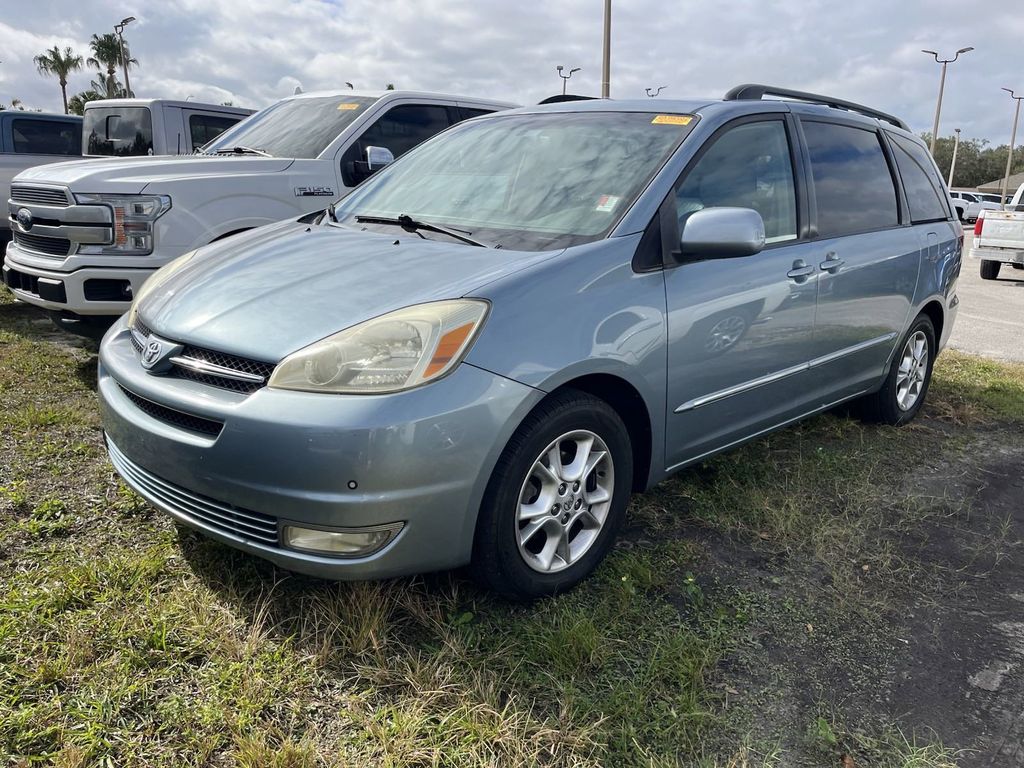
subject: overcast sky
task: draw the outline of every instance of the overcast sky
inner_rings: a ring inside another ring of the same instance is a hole
[[[47,47],[69,45],[87,57],[90,34],[106,32],[125,15],[138,17],[125,34],[140,65],[130,75],[138,96],[186,98],[260,108],[293,92],[297,84],[307,91],[354,84],[358,88],[396,87],[485,96],[529,104],[562,89],[554,66],[582,67],[571,79],[572,92],[597,95],[600,91],[602,0],[335,0],[163,0],[141,3],[130,0],[37,0],[0,19],[0,103],[19,97],[27,107],[61,110],[58,82],[38,75],[31,59]],[[931,129],[941,67],[920,48],[951,54],[965,45],[977,48],[949,67],[940,136],[960,127],[966,137],[988,138],[995,144],[1009,142],[1013,102],[1000,86],[1024,89],[1024,16],[1017,2],[968,3],[953,0],[613,0],[612,98],[644,98],[644,87],[668,85],[661,98],[719,96],[738,82],[762,82],[828,94],[868,104],[905,118],[916,132]],[[91,75],[84,71],[71,76],[69,95],[87,88]]]

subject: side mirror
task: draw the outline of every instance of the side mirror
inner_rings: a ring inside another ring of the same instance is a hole
[[[688,215],[681,223],[680,256],[684,260],[743,257],[759,253],[765,247],[765,228],[760,214],[753,209],[734,207],[713,207],[696,211]]]
[[[365,151],[366,165],[368,173],[373,173],[394,161],[394,155],[388,148],[377,146],[368,146]]]

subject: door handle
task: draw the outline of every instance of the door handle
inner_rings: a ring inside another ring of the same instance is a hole
[[[826,261],[821,262],[819,266],[822,271],[827,272],[834,275],[844,263],[844,260],[838,258],[834,251],[826,254]]]
[[[793,262],[792,269],[787,273],[787,277],[799,283],[805,282],[814,272],[816,268],[812,265],[807,265],[802,259],[798,259]]]

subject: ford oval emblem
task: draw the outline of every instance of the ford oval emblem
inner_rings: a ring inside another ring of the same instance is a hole
[[[33,223],[33,217],[31,211],[26,208],[20,208],[17,212],[16,219],[22,230],[27,231],[31,230]]]

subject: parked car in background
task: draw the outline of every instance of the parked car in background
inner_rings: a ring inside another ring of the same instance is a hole
[[[979,200],[978,194],[970,192],[957,190],[950,190],[949,194],[959,220],[966,221],[966,211],[970,204]]]
[[[925,145],[896,118],[836,98],[744,85],[717,101],[575,101],[510,111],[468,121],[421,145],[324,212],[279,223],[186,253],[152,278],[101,343],[98,387],[110,460],[128,484],[166,513],[213,538],[295,570],[330,578],[365,580],[470,564],[484,584],[518,599],[553,594],[577,584],[603,560],[623,522],[630,494],[710,455],[852,399],[869,418],[898,426],[912,419],[924,403],[935,358],[949,336],[956,313],[962,237],[941,177]]]
[[[82,154],[87,156],[120,157],[191,154],[255,111],[238,107],[161,99],[132,99],[96,100],[85,104]]]
[[[10,195],[10,186],[12,178],[22,171],[35,166],[62,161],[81,155],[82,118],[77,116],[12,110],[0,111],[0,192],[6,200]],[[8,220],[4,219],[0,224],[0,249],[11,239],[11,228]]]
[[[987,210],[982,212],[975,225],[973,243],[970,252],[970,257],[980,260],[980,274],[983,279],[990,280],[997,279],[1002,265],[1008,264],[1019,270],[1024,269],[1024,185],[1020,185],[1005,210]]]
[[[953,190],[950,194],[960,219],[968,223],[974,223],[982,210],[999,210],[1002,206],[997,202],[984,198],[993,197],[998,200],[999,196],[984,196],[978,193]],[[963,201],[966,205],[961,205],[959,201]]]
[[[154,270],[188,250],[259,226],[321,209],[390,161],[431,136],[464,119],[513,106],[504,102],[406,91],[358,92],[347,90],[296,95],[280,101],[225,131],[194,156],[114,158],[69,163],[23,172],[13,184],[9,208],[14,234],[3,265],[4,279],[18,299],[51,311],[62,328],[86,334],[99,334],[130,306],[131,299]],[[53,223],[41,228],[33,223],[44,219]]]

